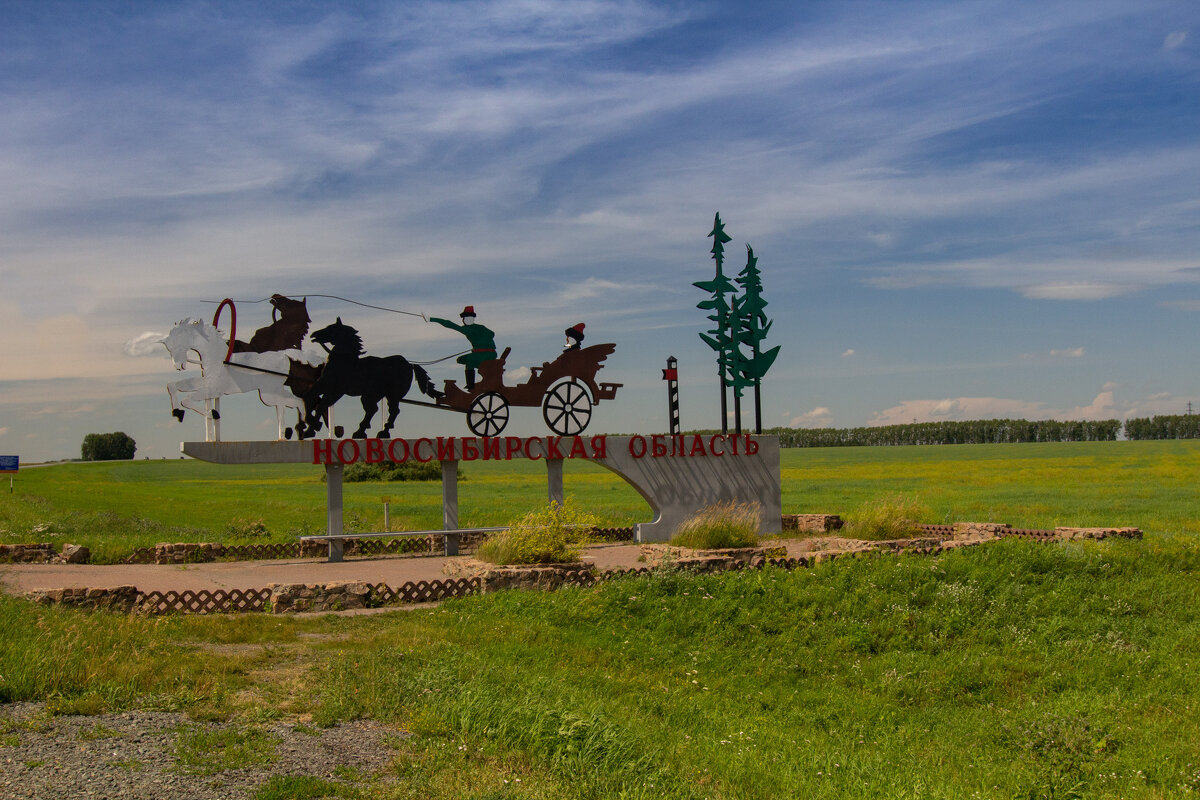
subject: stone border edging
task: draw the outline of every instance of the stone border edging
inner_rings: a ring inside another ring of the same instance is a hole
[[[840,557],[860,557],[867,554],[933,554],[1011,537],[1027,538],[1038,541],[1098,540],[1111,537],[1142,539],[1142,532],[1135,528],[1057,528],[1053,531],[1023,530],[996,523],[959,523],[953,526],[923,526],[927,528],[951,528],[927,537],[878,541],[852,540],[854,547],[820,550],[796,557],[787,557],[785,548],[769,546],[726,550],[696,551],[662,545],[644,545],[642,550],[652,556],[648,566],[598,572],[588,564],[566,564],[499,567],[474,561],[464,562],[448,580],[410,582],[397,587],[358,581],[337,581],[324,584],[272,584],[262,589],[142,593],[133,586],[39,590],[25,594],[36,603],[85,609],[152,615],[167,613],[331,612],[424,602],[511,589],[553,590],[568,585],[590,587],[602,580],[668,568],[710,573],[774,566],[789,569],[807,567]]]

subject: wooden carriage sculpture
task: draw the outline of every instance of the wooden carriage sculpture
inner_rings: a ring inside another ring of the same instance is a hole
[[[506,360],[512,348],[506,348],[498,359],[486,362],[478,366],[480,378],[470,391],[462,390],[454,380],[445,380],[442,396],[435,405],[466,413],[468,428],[478,436],[496,436],[503,432],[509,420],[510,406],[527,407],[541,406],[544,420],[552,431],[563,436],[580,435],[590,422],[593,406],[601,401],[614,399],[617,391],[623,384],[596,381],[596,373],[603,368],[603,363],[615,350],[615,344],[605,343],[578,349],[565,350],[553,361],[530,369],[530,379],[513,387],[503,383]]]

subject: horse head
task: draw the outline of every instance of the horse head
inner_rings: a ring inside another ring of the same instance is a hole
[[[186,318],[175,325],[169,333],[161,340],[168,351],[177,369],[181,370],[186,369],[189,353],[195,350],[203,361],[207,351],[211,351],[214,337],[219,341],[220,337],[216,329],[197,319]]]
[[[306,328],[311,319],[307,311],[307,299],[295,300],[279,294],[275,294],[269,299],[274,310],[273,313],[277,313],[281,321],[294,323],[298,325],[302,324]]]
[[[361,338],[356,329],[343,323],[339,316],[335,322],[311,334],[310,339],[314,342],[323,346],[328,352],[341,354],[348,353],[358,354],[363,351]]]

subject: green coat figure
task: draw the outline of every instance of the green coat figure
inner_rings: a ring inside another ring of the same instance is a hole
[[[429,321],[460,332],[466,337],[472,346],[472,351],[457,358],[457,362],[465,366],[466,391],[473,390],[475,382],[475,370],[481,364],[497,358],[493,331],[475,322],[476,315],[472,305],[464,308],[460,315],[463,324],[459,325],[445,319],[430,317]]]

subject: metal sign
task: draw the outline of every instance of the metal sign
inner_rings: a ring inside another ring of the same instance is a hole
[[[13,474],[18,472],[19,468],[19,456],[15,455],[0,455],[0,474]]]

